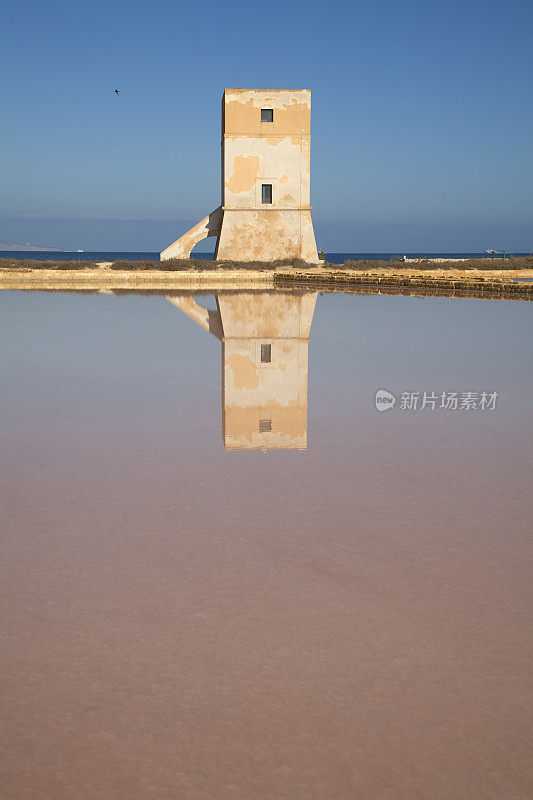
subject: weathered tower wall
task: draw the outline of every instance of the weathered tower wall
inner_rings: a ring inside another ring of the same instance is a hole
[[[191,249],[206,236],[217,236],[215,260],[264,261],[299,259],[312,263],[319,263],[311,217],[310,194],[310,117],[311,103],[309,90],[275,90],[261,91],[226,88],[222,103],[222,204],[161,254],[161,259],[189,257]]]
[[[308,344],[311,324],[316,301],[316,293],[307,293],[302,295],[229,293],[217,297],[223,331],[223,441],[226,449],[307,449],[307,436]],[[269,361],[262,360],[262,348],[266,345],[269,349]]]
[[[307,435],[308,346],[310,331],[317,296],[316,292],[297,293],[287,292],[227,292],[217,295],[217,311],[208,310],[188,295],[167,298],[173,304],[222,342],[222,422],[224,447],[230,450],[307,449]]]
[[[310,126],[311,96],[309,90],[287,91],[250,91],[238,89],[226,89],[223,100],[222,152],[223,178],[222,205],[224,214],[221,232],[215,257],[219,260],[266,261],[288,258],[298,258],[316,263],[318,259],[311,218],[310,195]],[[263,202],[263,185],[271,187],[271,203]],[[261,121],[261,110],[272,111],[272,121]]]

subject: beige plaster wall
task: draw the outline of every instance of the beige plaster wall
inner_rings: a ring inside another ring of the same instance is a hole
[[[226,89],[222,100],[222,194],[221,207],[196,225],[161,253],[161,259],[189,257],[193,246],[208,236],[217,236],[215,260],[266,261],[289,259],[301,259],[311,263],[319,263],[311,218],[310,195],[310,122],[311,94],[309,90],[259,90]],[[262,184],[272,185],[272,204],[262,204]],[[265,107],[273,110],[273,122],[261,122],[261,111]]]
[[[217,295],[217,303],[225,338],[258,338],[262,337],[279,338],[309,338],[317,296],[317,292],[265,291],[251,292],[225,292]]]
[[[301,214],[298,210],[288,211],[280,211],[272,207],[267,212],[259,209],[242,211],[234,210],[224,212],[224,219],[216,256],[217,260],[254,261],[265,261],[301,258],[302,249],[301,230]],[[317,248],[310,244],[307,248],[313,252]]]
[[[264,138],[251,138],[243,137],[231,138],[225,142],[225,189],[223,201],[224,208],[257,208],[264,212],[264,206],[261,201],[261,187],[263,183],[272,183],[273,207],[298,209],[302,206],[309,207],[309,173],[306,167],[307,179],[306,183],[302,183],[302,147],[299,139],[295,137],[287,137],[274,140],[266,135]]]
[[[280,89],[274,90],[253,90],[234,88],[226,88],[223,97],[223,114],[222,133],[223,137],[244,135],[249,136],[263,136],[267,133],[274,136],[299,134],[305,136],[310,135],[311,93],[309,89],[293,90]],[[272,123],[262,123],[257,113],[262,108],[274,108],[274,119]]]
[[[299,293],[285,292],[241,292],[225,292],[217,296],[217,311],[207,310],[192,297],[187,295],[167,298],[177,307],[203,328],[222,341],[222,422],[224,446],[228,449],[306,449],[307,443],[308,341],[317,296],[316,292]],[[271,344],[271,362],[261,362],[261,344]],[[260,431],[260,420],[271,420],[271,432]]]
[[[274,260],[286,258],[301,258],[316,263],[318,258],[310,214],[310,114],[311,102],[309,90],[283,90],[255,91],[236,89],[226,89],[223,100],[222,174],[223,178],[222,201],[224,217],[216,254],[217,260]],[[262,184],[272,184],[272,204],[262,204]],[[273,122],[261,122],[262,108],[272,108]]]
[[[308,339],[317,296],[315,292],[302,295],[262,293],[220,294],[217,299],[223,330],[223,439],[226,449],[305,449],[307,445]],[[271,344],[271,362],[261,362],[261,348],[263,344]],[[271,420],[271,432],[260,431],[260,420]]]

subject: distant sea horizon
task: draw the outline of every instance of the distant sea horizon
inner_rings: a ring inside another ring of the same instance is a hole
[[[63,251],[0,251],[0,258],[45,260],[94,261],[112,261],[123,260],[138,261],[147,260],[154,261],[159,260],[160,252],[146,251],[83,251],[79,252]],[[328,263],[341,264],[348,260],[389,260],[396,257],[418,258],[422,257],[435,258],[487,258],[491,256],[484,252],[447,252],[413,251],[363,253],[359,252],[334,252],[324,251]],[[213,253],[194,253],[191,258],[202,260],[213,260]],[[506,253],[506,257],[511,255],[521,257],[532,254],[523,252],[524,253]]]

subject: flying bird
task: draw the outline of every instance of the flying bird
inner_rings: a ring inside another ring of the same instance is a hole
[[[119,93],[119,90],[117,89],[115,89],[115,93],[118,97]]]

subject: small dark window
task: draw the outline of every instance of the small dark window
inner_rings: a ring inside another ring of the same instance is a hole
[[[261,109],[261,122],[273,122],[273,109]]]
[[[259,432],[262,433],[266,432],[270,432],[272,429],[271,419],[263,419],[259,421]]]
[[[262,204],[272,204],[272,184],[262,184]]]
[[[271,344],[261,344],[261,363],[271,363]]]

